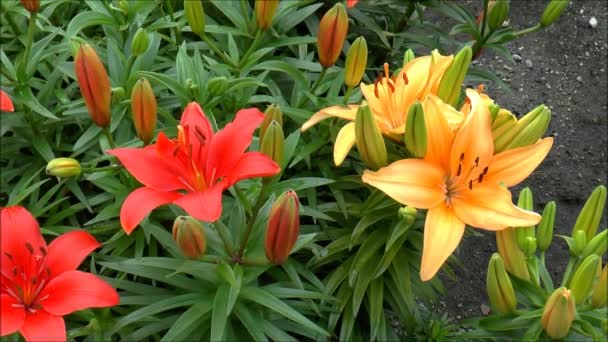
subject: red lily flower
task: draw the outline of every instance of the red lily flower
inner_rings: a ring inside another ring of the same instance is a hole
[[[10,98],[4,91],[0,90],[0,111],[11,112],[15,111],[14,110],[13,104]]]
[[[120,148],[107,151],[119,159],[124,166],[144,187],[137,189],[128,195],[121,208],[120,219],[123,228],[129,235],[148,213],[159,206],[172,203],[182,207],[190,216],[210,223],[220,218],[222,207],[222,192],[237,182],[247,178],[271,176],[279,173],[280,167],[267,156],[259,152],[245,152],[251,142],[254,130],[260,125],[264,118],[263,113],[254,108],[237,111],[234,121],[228,124],[221,130],[214,134],[210,124],[199,105],[193,101],[186,107],[178,127],[178,140],[169,140],[163,132],[159,133],[156,144],[140,148]]]
[[[0,292],[0,337],[19,331],[27,341],[52,341],[67,340],[63,316],[76,311],[91,307],[107,307],[119,304],[119,296],[111,286],[96,276],[76,269],[91,251],[100,246],[93,236],[82,230],[75,230],[59,236],[48,247],[42,236],[37,221],[25,208],[16,206],[0,209],[1,261]]]
[[[350,8],[355,7],[359,0],[347,0],[347,7]]]

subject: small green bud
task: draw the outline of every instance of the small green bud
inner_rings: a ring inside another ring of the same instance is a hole
[[[194,33],[200,37],[204,36],[205,32],[205,15],[202,2],[199,0],[184,0],[184,6],[185,16],[189,25]]]
[[[536,251],[537,247],[537,243],[536,238],[528,236],[525,239],[523,251],[524,255],[529,258],[533,256]]]
[[[545,207],[542,214],[542,218],[538,225],[537,238],[538,248],[542,251],[547,250],[550,245],[553,238],[553,234],[555,218],[556,205],[554,201],[550,201]]]
[[[398,215],[400,219],[406,221],[406,225],[408,226],[410,225],[416,220],[417,212],[416,208],[408,206],[404,207],[401,207],[398,211]]]
[[[509,0],[496,0],[493,5],[489,11],[487,21],[489,28],[493,31],[501,27],[503,23],[507,18],[509,14]]]
[[[218,76],[220,77],[214,77],[208,80],[207,85],[207,89],[210,95],[213,96],[217,96],[221,95],[227,90],[228,86],[228,82],[227,78],[223,76]]]
[[[585,248],[587,243],[587,239],[584,231],[575,231],[572,236],[573,241],[571,245],[570,246],[570,254],[573,256],[577,256],[581,255]]]
[[[46,169],[47,175],[56,176],[56,177],[65,178],[77,176],[81,173],[81,167],[80,163],[76,160],[71,158],[55,158],[48,163]]]
[[[605,229],[599,233],[594,237],[587,243],[585,248],[581,254],[581,258],[585,258],[588,256],[593,254],[601,257],[607,251],[608,247],[608,230]]]
[[[344,70],[344,82],[347,87],[355,87],[360,83],[366,68],[368,53],[367,44],[364,37],[358,37],[353,43],[349,49],[346,58]]]
[[[149,46],[149,39],[148,32],[143,28],[139,28],[134,37],[131,44],[131,54],[136,57],[146,52]]]
[[[570,283],[570,288],[571,292],[574,296],[577,303],[583,304],[589,295],[592,288],[599,264],[601,260],[599,256],[595,255],[591,255],[585,258],[574,274]]]
[[[446,71],[439,85],[437,96],[442,99],[446,103],[455,107],[459,100],[462,86],[470,65],[472,58],[472,50],[470,46],[465,46],[461,51],[457,53],[448,69]]]
[[[519,147],[525,146],[536,143],[545,133],[549,125],[551,118],[551,111],[544,105],[540,105],[518,120],[512,134],[504,146],[503,150],[513,149]],[[503,143],[503,141],[499,141],[498,144]]]
[[[268,106],[264,113],[264,119],[260,127],[259,137],[260,141],[260,145],[262,144],[266,131],[268,127],[272,121],[276,121],[281,127],[283,126],[282,111],[279,105],[275,104],[270,104],[272,105]]]
[[[383,137],[378,127],[374,117],[368,105],[361,105],[357,111],[355,123],[355,135],[357,148],[361,157],[368,165],[371,169],[377,169],[386,165],[387,163],[387,152]]]
[[[513,287],[510,279],[505,268],[503,260],[498,253],[494,253],[490,260],[488,268],[486,281],[487,291],[492,309],[499,314],[508,314],[514,312],[517,305],[517,301]]]
[[[403,62],[403,67],[415,58],[414,52],[410,49],[409,49],[405,52]]]
[[[418,158],[422,158],[425,156],[427,147],[427,138],[423,107],[419,102],[417,102],[410,106],[405,127],[405,143],[406,147],[411,154]]]
[[[263,138],[260,149],[262,153],[266,154],[268,156],[279,165],[282,163],[283,156],[284,140],[284,136],[283,131],[281,127],[278,122],[273,120],[268,127]]]
[[[527,255],[525,250],[530,247],[526,245],[530,242],[525,241],[528,237],[535,238],[535,229],[534,225],[529,227],[514,227],[517,242],[520,249]],[[531,189],[527,187],[522,189],[519,195],[518,202],[518,207],[529,211],[533,210],[533,197]]]
[[[591,240],[595,235],[603,214],[607,196],[607,191],[605,186],[599,185],[592,193],[587,200],[577,219],[573,229],[573,231],[577,230],[581,230],[585,231],[588,240]]]
[[[556,21],[560,17],[562,13],[568,6],[570,1],[568,0],[551,0],[545,9],[542,15],[540,22],[541,27],[545,27],[550,25]]]

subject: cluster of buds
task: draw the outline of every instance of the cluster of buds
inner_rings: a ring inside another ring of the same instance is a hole
[[[324,68],[328,68],[334,65],[339,56],[345,41],[348,30],[348,18],[345,7],[341,3],[337,3],[323,16],[320,22],[317,38],[318,54],[320,63]]]
[[[260,141],[260,151],[268,156],[279,165],[282,165],[284,141],[284,135],[282,127],[283,123],[282,116],[282,112],[279,106],[275,104],[271,104],[266,110],[264,119],[261,125],[259,137]]]
[[[286,261],[294,246],[298,237],[300,224],[299,219],[299,203],[296,191],[288,190],[276,199],[270,210],[265,241],[265,254],[268,260],[275,265],[279,265]]]
[[[87,44],[81,44],[76,54],[74,65],[76,75],[80,90],[93,122],[98,126],[104,128],[108,126],[110,122],[111,88],[110,81],[105,68],[102,62],[93,48]]]
[[[174,222],[172,232],[173,238],[182,253],[186,258],[194,260],[198,259],[205,253],[206,247],[206,240],[203,228],[199,221],[189,216],[178,216]]]
[[[271,26],[273,18],[277,9],[279,5],[279,0],[255,0],[255,16],[258,28],[263,31],[267,31]]]

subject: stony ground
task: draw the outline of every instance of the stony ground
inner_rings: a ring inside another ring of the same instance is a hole
[[[496,73],[512,88],[511,92],[500,89],[495,84],[488,84],[485,89],[500,106],[509,109],[516,115],[521,116],[540,104],[546,104],[552,111],[552,121],[547,134],[555,138],[554,146],[548,157],[534,174],[525,183],[514,190],[514,197],[523,186],[529,186],[533,191],[537,212],[550,200],[557,201],[556,234],[569,234],[578,214],[588,196],[598,184],[608,184],[607,175],[608,118],[607,113],[608,96],[607,67],[607,24],[608,2],[574,0],[556,25],[542,31],[525,36],[507,46],[517,61],[512,63],[492,54],[485,54],[475,63]],[[496,251],[494,234],[483,232],[481,237],[467,235],[456,254],[465,267],[455,270],[458,278],[455,282],[445,281],[450,295],[443,298],[437,312],[447,312],[455,320],[483,314],[482,307],[488,304],[485,289],[485,273],[490,255]],[[532,1],[516,0],[511,2],[510,23],[516,28],[524,28],[534,25],[540,17],[547,1]],[[548,267],[554,280],[560,280],[568,255],[567,247],[561,239],[555,239],[547,255]],[[589,24],[592,17],[598,22],[595,29]],[[470,5],[480,7],[481,1],[472,1]],[[607,227],[605,214],[601,228]]]

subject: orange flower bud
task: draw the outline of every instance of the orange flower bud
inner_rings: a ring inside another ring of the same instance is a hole
[[[286,261],[297,239],[299,232],[299,203],[297,195],[295,191],[289,190],[282,194],[274,203],[270,211],[265,242],[265,253],[268,260],[277,265],[279,265]]]
[[[30,12],[38,12],[40,8],[40,0],[20,0],[24,8],[25,8]]]
[[[205,253],[206,245],[206,240],[202,226],[198,220],[188,216],[180,216],[175,219],[172,232],[173,237],[184,256],[190,259],[196,260]]]
[[[345,8],[341,3],[337,3],[324,15],[320,22],[317,38],[318,52],[320,64],[324,67],[327,68],[333,65],[339,57],[341,51],[348,31],[348,17]]]
[[[146,78],[141,78],[135,85],[132,91],[131,98],[131,104],[133,116],[133,120],[137,136],[147,145],[152,140],[157,118],[157,103],[152,89],[150,84]]]
[[[255,0],[255,14],[258,27],[263,31],[266,31],[271,26],[274,15],[277,9],[279,4],[279,0]]]
[[[111,88],[109,79],[103,64],[93,48],[87,44],[82,44],[77,52],[74,65],[78,83],[80,88],[90,115],[95,124],[102,128],[108,126],[110,119]]]

